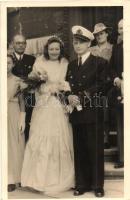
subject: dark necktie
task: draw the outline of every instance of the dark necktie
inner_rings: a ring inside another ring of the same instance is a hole
[[[80,68],[82,65],[82,57],[80,56],[78,60],[78,67]]]
[[[20,55],[19,60],[20,62],[22,59],[22,55]]]

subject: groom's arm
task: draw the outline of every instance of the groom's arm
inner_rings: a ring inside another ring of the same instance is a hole
[[[68,81],[71,89],[71,91],[69,91],[65,92],[65,97],[67,105],[68,104],[70,104],[74,106],[78,104],[76,103],[79,103],[79,97],[73,94],[73,93],[70,82],[70,78],[72,74],[69,73],[72,73],[71,66],[69,63],[68,66],[65,81],[66,79],[67,83]]]
[[[104,94],[105,92],[106,85],[107,79],[107,78],[108,62],[105,60],[101,58],[97,58],[97,60],[95,64],[96,64],[96,77],[94,82],[92,86],[90,87],[86,87],[85,91],[84,89],[84,94],[87,94],[88,96],[92,96],[97,93],[101,93]]]

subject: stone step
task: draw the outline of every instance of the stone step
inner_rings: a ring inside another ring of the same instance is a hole
[[[113,146],[117,146],[117,132],[115,131],[110,131],[109,134],[109,141],[112,147]]]
[[[105,162],[116,162],[117,158],[117,152],[118,154],[117,147],[112,147],[108,149],[104,149],[104,158]]]
[[[119,179],[123,179],[124,177],[124,168],[115,169],[114,166],[115,163],[113,162],[105,162],[105,167],[104,165],[105,171],[105,180],[106,180],[110,179],[108,180]]]
[[[118,154],[117,147],[112,147],[109,149],[104,149],[104,158],[105,162],[116,162],[117,158],[117,154],[118,156],[117,152]]]

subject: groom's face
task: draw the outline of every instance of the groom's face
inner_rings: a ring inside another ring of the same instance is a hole
[[[77,38],[73,38],[73,46],[76,53],[77,54],[81,56],[87,52],[91,44],[90,40],[86,40],[88,41]]]

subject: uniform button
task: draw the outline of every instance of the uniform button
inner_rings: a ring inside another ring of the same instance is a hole
[[[83,74],[82,78],[86,78],[85,74],[84,76]]]
[[[74,78],[72,77],[74,76],[70,76],[70,79]]]
[[[75,84],[71,84],[72,88],[74,85]]]
[[[77,84],[80,86],[83,84],[79,83]]]

